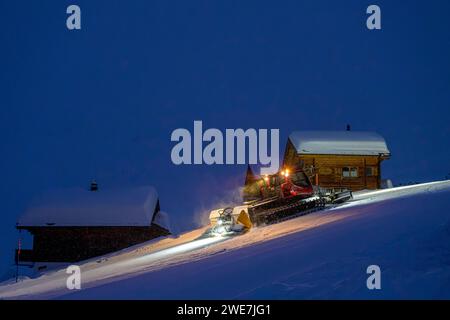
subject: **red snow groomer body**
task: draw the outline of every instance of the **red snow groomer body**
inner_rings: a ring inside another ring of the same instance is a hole
[[[248,213],[253,223],[257,225],[262,224],[272,223],[295,214],[304,214],[308,212],[312,209],[318,209],[323,207],[326,203],[325,199],[317,194],[312,185],[309,179],[301,169],[291,171],[287,168],[272,175],[266,175],[260,178],[256,178],[253,174],[250,168],[248,168],[243,194],[244,203],[248,205]]]

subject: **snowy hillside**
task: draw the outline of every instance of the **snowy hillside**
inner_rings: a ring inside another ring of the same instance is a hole
[[[252,230],[248,233],[234,238],[217,238],[197,239],[203,232],[204,228],[184,234],[177,238],[168,238],[154,241],[113,254],[81,263],[82,277],[82,289],[74,291],[66,289],[66,270],[50,271],[34,279],[27,279],[16,284],[9,282],[0,284],[0,298],[7,299],[179,299],[268,299],[417,298],[450,298],[450,181],[445,181],[371,192],[355,193],[354,200],[339,207],[290,220],[282,223]],[[366,268],[373,263],[381,267],[382,290],[368,290],[366,286]]]

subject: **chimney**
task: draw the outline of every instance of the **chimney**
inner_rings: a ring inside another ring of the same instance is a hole
[[[94,191],[92,192],[98,191],[98,185],[96,181],[95,180],[95,179],[91,181],[90,187],[90,191]]]
[[[346,131],[351,131],[351,128],[350,124],[347,124],[346,127]]]

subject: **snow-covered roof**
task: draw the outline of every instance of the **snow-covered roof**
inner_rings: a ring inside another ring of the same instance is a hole
[[[35,199],[32,204],[25,212],[18,222],[17,227],[48,226],[150,226],[158,201],[158,195],[154,187],[147,186],[128,189],[113,189],[109,190],[103,189],[94,192],[78,188],[48,191]]]
[[[390,155],[390,151],[388,149],[384,138],[375,132],[353,131],[294,131],[289,137],[298,154],[325,154],[348,155]]]

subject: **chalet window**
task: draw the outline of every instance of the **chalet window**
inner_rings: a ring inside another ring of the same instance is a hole
[[[342,176],[345,177],[350,177],[350,168],[348,167],[344,167],[342,170]]]
[[[375,176],[376,174],[376,168],[372,167],[366,167],[366,176]]]
[[[354,178],[358,177],[358,168],[354,167],[343,167],[342,172],[342,176],[345,178]]]

